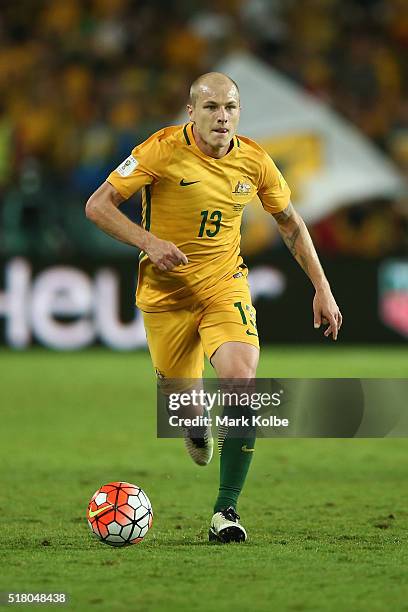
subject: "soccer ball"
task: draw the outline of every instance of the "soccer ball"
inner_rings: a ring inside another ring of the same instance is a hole
[[[113,482],[102,486],[95,492],[90,501],[87,510],[87,517],[89,526],[94,535],[103,542],[109,545],[119,547],[141,542],[152,524],[153,516],[152,506],[147,496],[139,486],[124,482]]]

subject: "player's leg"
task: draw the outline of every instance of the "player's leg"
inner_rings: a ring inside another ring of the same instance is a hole
[[[248,287],[244,278],[239,287],[235,286],[234,291],[223,295],[205,310],[200,327],[200,332],[206,353],[210,358],[222,385],[233,386],[235,379],[240,390],[246,385],[250,386],[255,377],[259,356],[259,348],[254,309],[252,305]],[[214,514],[210,531],[210,538],[225,542],[232,541],[241,541],[246,539],[246,532],[238,522],[239,517],[236,511],[238,499],[243,487],[254,452],[255,436],[255,427],[244,426],[237,428],[223,428],[219,430],[220,470],[220,482],[218,495],[214,508]],[[233,407],[225,410],[232,416],[239,411]]]
[[[256,375],[256,371],[259,359],[259,349],[256,345],[245,343],[241,341],[227,341],[222,344],[214,353],[211,358],[211,362],[217,374],[218,378],[225,379],[254,379]]]
[[[181,309],[172,311],[148,313],[143,311],[143,316],[149,350],[158,381],[158,391],[167,397],[172,393],[179,393],[192,390],[192,384],[195,389],[202,386],[202,375],[204,364],[204,354],[200,338],[197,329],[197,317],[191,309]],[[210,427],[202,427],[201,428],[183,429],[185,443],[187,450],[194,461],[199,465],[207,465],[212,458],[213,450],[213,441]],[[184,407],[185,415],[179,410],[179,416],[190,417],[206,415],[206,408],[200,405]]]
[[[237,511],[238,498],[242,491],[254,453],[256,434],[256,428],[250,424],[233,428],[223,428],[219,433],[220,465],[220,478],[218,495],[214,507],[214,514],[210,531],[210,539],[227,541],[246,541],[246,531],[240,523]],[[252,345],[239,342],[226,342],[219,347],[212,357],[211,361],[220,379],[228,382],[228,388],[239,393],[252,390],[251,382],[255,378],[259,355],[259,349]],[[224,409],[224,413],[234,418],[234,412],[242,416],[247,416],[244,411],[234,408]],[[234,387],[234,379],[237,379],[238,385]]]

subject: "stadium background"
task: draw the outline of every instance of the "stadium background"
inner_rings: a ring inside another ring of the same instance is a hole
[[[403,0],[221,0],[215,1],[103,0],[3,0],[0,11],[0,367],[1,564],[0,593],[5,591],[68,592],[71,610],[124,611],[189,610],[325,611],[407,610],[407,548],[406,439],[259,439],[239,511],[251,535],[245,549],[210,547],[205,540],[217,481],[217,459],[203,471],[189,461],[179,440],[156,439],[155,379],[146,350],[116,351],[144,346],[143,326],[132,304],[138,253],[104,236],[84,218],[84,201],[136,143],[180,115],[191,79],[238,54],[250,56],[298,87],[295,94],[320,103],[347,121],[388,159],[402,180],[408,169],[408,121],[407,84],[408,4]],[[312,287],[262,215],[247,219],[242,242],[250,268],[263,347],[258,374],[265,377],[407,377],[406,340],[408,332],[407,196],[403,189],[392,194],[338,201],[327,213],[324,199],[310,228],[344,316],[344,327],[336,345],[313,330],[311,314]],[[144,487],[155,509],[154,527],[140,546],[115,551],[93,540],[84,519],[88,499],[102,483],[121,479]],[[319,176],[307,138],[306,149],[293,146],[275,158],[293,188],[296,181],[290,156],[295,157],[297,171],[317,181]],[[132,219],[140,219],[137,197],[122,207]],[[385,396],[384,411],[394,407],[392,397]]]

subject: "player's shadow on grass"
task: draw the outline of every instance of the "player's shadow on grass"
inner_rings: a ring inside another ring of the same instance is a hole
[[[211,542],[205,539],[205,536],[203,536],[203,540],[196,540],[178,539],[168,540],[164,543],[165,542],[160,543],[160,548],[162,549],[168,547],[180,546],[181,547],[222,547],[229,548],[237,546],[241,546],[246,548],[249,546],[253,547],[259,545],[260,543],[251,542],[247,542],[244,544],[235,542],[231,542],[227,544],[220,542]]]

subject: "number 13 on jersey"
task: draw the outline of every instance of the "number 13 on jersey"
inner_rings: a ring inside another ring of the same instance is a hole
[[[213,237],[218,234],[221,225],[222,217],[222,213],[218,210],[214,210],[209,216],[209,211],[205,210],[200,213],[202,218],[200,227],[198,237],[203,237],[205,233],[209,237]],[[205,227],[208,226],[208,229]]]

